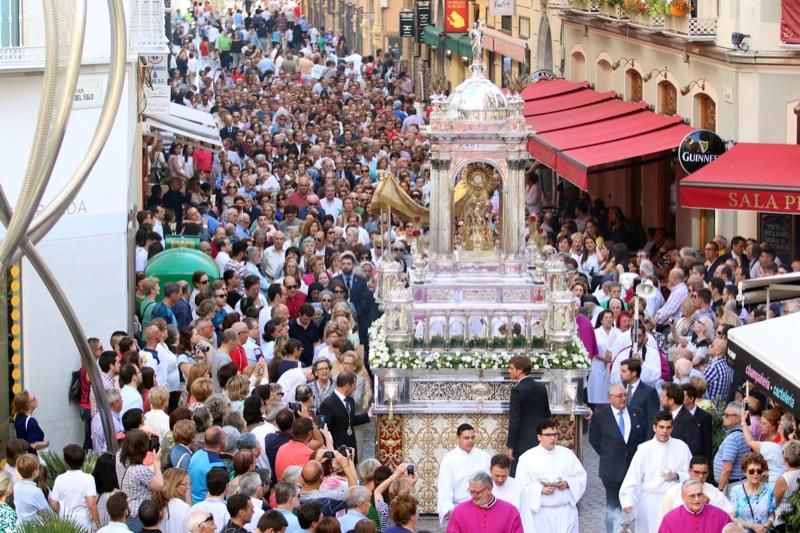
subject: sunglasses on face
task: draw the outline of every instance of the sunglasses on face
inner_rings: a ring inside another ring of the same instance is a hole
[[[293,289],[297,289],[298,286],[296,285],[285,285],[286,288],[290,290]]]
[[[344,293],[345,291],[341,289],[334,289],[333,293]]]
[[[764,471],[760,468],[756,468],[754,469],[748,469],[747,473],[749,474],[747,475],[761,475],[763,472]]]

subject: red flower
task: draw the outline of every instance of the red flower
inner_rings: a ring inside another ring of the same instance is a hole
[[[414,229],[412,232],[412,236],[417,237],[420,235],[420,231],[418,229]]]

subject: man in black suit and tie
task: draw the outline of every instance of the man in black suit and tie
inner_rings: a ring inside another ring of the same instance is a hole
[[[659,394],[651,387],[640,380],[642,364],[641,360],[637,358],[631,358],[621,362],[620,367],[620,377],[623,384],[626,388],[627,399],[629,407],[639,409],[648,423],[645,424],[646,438],[649,439],[653,437],[652,421],[660,408]]]
[[[517,460],[524,452],[538,444],[536,429],[540,422],[551,417],[548,394],[545,385],[530,376],[532,365],[529,357],[522,355],[516,355],[510,359],[508,366],[510,377],[517,382],[511,389],[510,398],[509,425],[506,454],[512,460],[511,473],[512,477],[516,472]]]
[[[598,474],[605,488],[607,505],[606,520],[606,531],[612,533],[615,529],[615,522],[620,515],[621,507],[619,500],[619,491],[630,464],[639,444],[646,440],[646,429],[650,424],[639,409],[629,407],[625,388],[621,385],[610,385],[608,395],[609,404],[600,408],[592,417],[589,433],[590,443],[600,457]]]
[[[355,450],[354,461],[357,457],[357,443],[354,428],[359,425],[369,423],[369,413],[355,414],[355,403],[351,395],[356,388],[357,377],[353,372],[343,371],[336,377],[336,388],[333,394],[328,395],[321,404],[318,410],[318,415],[324,415],[326,419],[326,425],[333,439],[334,447],[347,446]]]
[[[709,283],[714,276],[715,271],[718,266],[725,263],[727,259],[731,257],[729,254],[719,255],[719,246],[716,241],[711,240],[706,243],[704,249],[704,254],[706,258],[704,265],[706,267],[706,271],[704,275],[704,279],[705,283]]]
[[[692,456],[700,455],[702,452],[700,437],[700,430],[696,419],[690,412],[683,407],[684,401],[684,392],[680,385],[672,382],[663,383],[660,398],[662,408],[670,412],[673,418],[673,428],[671,437],[681,440],[686,443],[691,452]]]
[[[699,430],[699,442],[700,450],[699,454],[709,459],[713,458],[713,422],[712,415],[703,409],[697,406],[696,403],[700,396],[696,387],[690,383],[680,385],[684,393],[684,399],[683,403],[684,409],[694,416],[696,422]],[[698,454],[693,451],[693,456]],[[676,431],[673,430],[673,436]]]
[[[232,140],[232,141],[236,139],[236,135],[239,131],[239,128],[233,125],[233,118],[230,113],[226,113],[223,118],[224,123],[224,127],[219,130],[221,140],[228,138]]]
[[[348,251],[341,254],[341,274],[333,279],[339,279],[343,281],[348,292],[349,300],[354,306],[356,310],[359,333],[361,343],[366,345],[368,338],[368,328],[379,315],[373,293],[369,289],[365,278],[355,273],[354,269],[356,262],[355,256],[352,252]]]

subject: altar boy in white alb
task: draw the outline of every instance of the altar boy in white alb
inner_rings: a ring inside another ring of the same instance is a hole
[[[691,455],[689,448],[682,440],[671,438],[673,420],[670,411],[659,411],[655,417],[653,427],[655,435],[652,439],[639,445],[629,467],[620,489],[619,498],[622,509],[626,514],[634,513],[635,527],[636,532],[653,533],[657,532],[661,521],[661,504],[665,494],[676,484],[687,479]]]
[[[437,507],[441,525],[445,525],[454,507],[464,501],[471,499],[468,492],[470,476],[478,471],[489,473],[491,457],[484,451],[475,447],[475,428],[466,422],[457,427],[457,446],[446,454],[441,461],[437,485],[438,496]]]
[[[586,487],[587,475],[582,465],[574,453],[569,449],[556,444],[559,436],[556,423],[551,419],[546,419],[537,426],[537,435],[539,445],[523,453],[519,459],[516,471],[516,480],[521,486],[520,514],[525,533],[551,532],[566,533],[579,533],[579,519],[577,504],[583,495]]]
[[[520,506],[521,488],[519,483],[514,477],[510,477],[511,459],[505,454],[499,454],[491,457],[490,472],[493,482],[493,495],[497,498],[512,504],[518,511]]]

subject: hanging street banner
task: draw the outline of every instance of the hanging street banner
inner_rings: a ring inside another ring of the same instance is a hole
[[[416,18],[417,42],[422,43],[422,35],[425,27],[431,25],[432,8],[431,7],[431,0],[417,0],[415,8],[416,10]]]
[[[416,38],[415,25],[415,13],[411,10],[402,10],[399,14],[399,36],[405,38]]]
[[[447,33],[468,33],[469,8],[467,0],[445,0],[445,20],[444,31]]]

